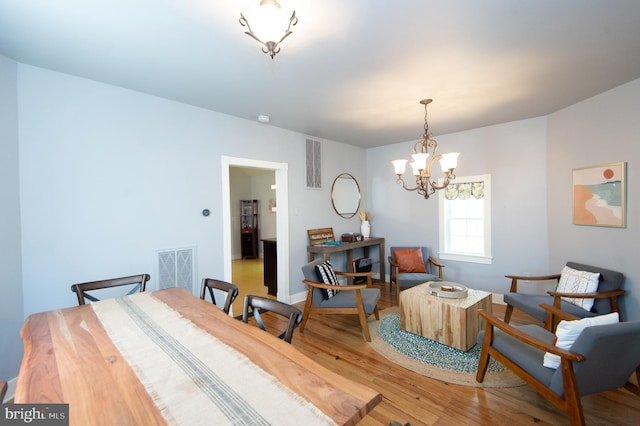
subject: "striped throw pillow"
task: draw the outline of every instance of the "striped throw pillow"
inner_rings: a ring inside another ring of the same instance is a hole
[[[339,283],[331,262],[328,260],[320,264],[316,265],[315,269],[319,282],[334,285],[338,287]],[[338,289],[332,290],[321,289],[325,299],[329,299],[336,295],[339,291]]]

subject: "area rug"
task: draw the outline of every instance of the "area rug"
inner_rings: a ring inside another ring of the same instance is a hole
[[[391,361],[407,369],[428,377],[449,383],[467,386],[492,388],[521,386],[525,383],[493,358],[491,360],[483,383],[478,383],[475,379],[480,351],[480,345],[476,345],[467,352],[461,351],[400,329],[400,322],[398,308],[394,307],[380,311],[380,320],[369,323],[372,340],[370,344],[376,351]]]

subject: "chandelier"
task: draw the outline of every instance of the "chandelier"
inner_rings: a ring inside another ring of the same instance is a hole
[[[429,131],[427,116],[427,105],[431,103],[432,99],[424,99],[419,102],[424,105],[425,111],[425,115],[424,132],[422,136],[422,140],[416,142],[413,148],[412,161],[410,164],[416,181],[416,186],[411,188],[407,186],[403,178],[408,160],[404,159],[392,161],[396,173],[398,177],[396,183],[401,183],[404,189],[408,191],[417,191],[417,193],[427,199],[437,191],[446,188],[452,180],[456,177],[453,172],[456,167],[457,163],[458,152],[442,154],[438,154],[438,145]],[[435,161],[439,161],[444,177],[441,184],[436,181],[432,180],[431,170]]]
[[[298,21],[294,10],[289,20],[286,30],[282,36],[282,29],[286,23],[282,21],[282,16],[280,12],[280,5],[277,0],[260,0],[260,15],[255,23],[254,21],[255,33],[252,29],[242,12],[239,21],[242,26],[248,28],[245,33],[262,45],[262,51],[270,55],[272,60],[276,54],[280,52],[280,43],[292,33],[291,27],[296,25]]]

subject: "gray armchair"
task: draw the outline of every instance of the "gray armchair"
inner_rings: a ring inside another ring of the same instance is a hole
[[[380,298],[380,290],[372,287],[372,277],[377,272],[368,272],[352,273],[335,271],[336,275],[348,277],[366,277],[366,284],[341,285],[337,286],[321,283],[316,274],[315,266],[323,263],[323,259],[317,259],[301,267],[304,277],[303,281],[308,287],[302,322],[299,327],[302,334],[310,315],[315,312],[329,314],[353,314],[358,315],[363,332],[366,341],[371,341],[367,320],[367,315],[374,314],[376,319],[380,319],[377,304]],[[323,290],[337,290],[341,290],[328,300],[324,297]]]
[[[640,396],[640,391],[637,386],[628,381],[635,371],[636,379],[640,379],[640,321],[591,326],[583,329],[569,349],[561,349],[554,345],[555,334],[548,331],[538,325],[512,326],[485,311],[480,311],[480,316],[486,320],[486,329],[478,334],[478,344],[482,345],[476,380],[482,383],[491,356],[511,370],[541,395],[567,414],[571,425],[585,425],[580,398],[586,395],[612,390],[623,387]],[[546,351],[560,356],[560,366],[556,369],[545,367],[543,362]],[[551,316],[558,316],[562,319],[577,319],[562,311],[544,304],[542,309]]]
[[[561,275],[557,274],[542,276],[525,276],[507,275],[511,280],[510,292],[504,295],[504,301],[507,305],[504,321],[509,324],[514,307],[545,323],[545,328],[550,331],[555,330],[555,325],[552,319],[540,305],[545,304],[551,305],[579,318],[589,317],[606,314],[613,312],[619,312],[619,308],[617,298],[625,293],[621,288],[624,277],[622,273],[598,267],[571,262],[567,262],[567,266],[577,270],[600,273],[600,280],[597,292],[577,294],[573,293],[558,293],[550,290],[546,295],[518,293],[518,281],[524,281],[539,282],[551,280],[559,280]],[[595,298],[593,308],[589,311],[561,299],[561,297],[584,298]]]
[[[429,248],[427,247],[391,247],[388,259],[390,266],[390,284],[392,289],[395,285],[397,296],[397,302],[399,306],[399,296],[400,290],[413,287],[429,281],[443,281],[443,269],[445,266],[429,255]],[[422,259],[424,266],[425,272],[401,272],[398,262],[395,255],[395,250],[402,250],[415,249],[420,248],[422,251]]]

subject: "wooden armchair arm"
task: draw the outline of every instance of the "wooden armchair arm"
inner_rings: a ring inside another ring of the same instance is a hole
[[[579,362],[584,361],[585,357],[583,355],[559,348],[551,343],[546,342],[533,336],[527,334],[508,324],[491,314],[483,310],[479,310],[479,315],[487,321],[486,329],[486,333],[493,335],[493,327],[496,327],[508,335],[526,344],[543,351],[552,353],[570,361]]]
[[[334,271],[337,275],[341,276],[345,276],[349,278],[360,277],[366,277],[366,286],[370,288],[371,286],[372,288],[372,277],[377,274],[375,273],[377,272],[348,272]],[[347,281],[351,282],[354,280],[349,280]]]
[[[333,290],[340,289],[338,290],[352,291],[365,289],[368,287],[367,284],[345,285],[338,285],[326,284],[308,280],[304,279],[306,280],[301,281],[311,287],[319,288],[320,289]]]
[[[595,299],[608,298],[610,301],[611,312],[615,312],[620,313],[617,297],[624,294],[626,290],[618,289],[617,290],[613,290],[601,292],[587,293],[560,293],[552,291],[546,292],[550,295],[554,297],[553,306],[559,309],[561,306],[561,297],[579,298],[593,298]],[[546,321],[546,327],[553,327],[547,329],[551,330],[555,329],[556,323],[555,321],[552,322]],[[554,320],[553,316],[551,319]]]
[[[431,265],[437,268],[438,268],[438,275],[440,279],[443,279],[443,273],[442,268],[446,267],[445,266],[445,265],[441,263],[433,257],[429,256],[428,261]]]
[[[510,292],[517,292],[517,284],[518,280],[529,281],[545,281],[554,279],[559,280],[561,275],[559,274],[551,274],[553,275],[535,276],[523,276],[509,275],[505,275],[506,278],[510,278],[512,280],[511,283]]]
[[[546,291],[549,295],[560,298],[560,297],[581,298],[596,298],[594,299],[610,298],[620,296],[624,294],[625,290],[618,289],[620,290],[612,290],[603,292],[583,293],[561,293],[553,291]]]
[[[547,304],[540,304],[539,306],[545,310],[550,314],[555,317],[557,317],[561,320],[565,320],[570,321],[574,320],[578,320],[581,319],[567,312],[553,306],[551,306]]]
[[[372,277],[377,274],[375,273],[377,272],[370,271],[372,272],[349,272],[335,271],[333,272],[337,275],[351,277]]]

